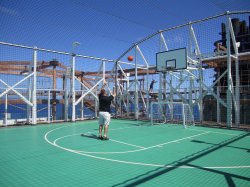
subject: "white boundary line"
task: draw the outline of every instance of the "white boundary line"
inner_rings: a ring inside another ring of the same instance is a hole
[[[205,134],[209,133],[208,132],[204,132],[206,133],[203,133],[187,137],[171,141],[156,145],[148,147],[144,147],[138,146],[131,144],[130,144],[123,142],[111,139],[110,140],[118,143],[125,144],[131,146],[141,148],[139,149],[128,151],[112,152],[90,152],[78,150],[70,149],[70,150],[79,152],[84,153],[86,153],[91,154],[89,153],[96,154],[120,154],[136,152],[142,151],[150,149],[157,147],[162,147],[162,146],[167,144],[176,143],[180,141],[188,139]],[[55,140],[54,140],[53,144],[60,146],[57,143],[57,141],[67,137],[78,135],[80,134],[71,134],[73,135],[68,135],[58,138]]]
[[[194,137],[199,136],[206,134],[210,133],[209,132],[206,132],[199,134],[187,137],[175,140],[168,142],[167,142],[160,144],[149,147],[146,149],[150,149],[156,147],[157,147],[168,144],[172,143],[176,143],[183,140],[189,139]]]
[[[53,143],[49,140],[48,139],[48,135],[54,131],[55,131],[62,128],[69,127],[67,126],[63,127],[61,127],[53,129],[54,130],[49,131],[44,135],[44,139],[51,145],[64,150],[67,151],[84,156],[97,159],[109,161],[114,162],[129,164],[135,165],[148,166],[154,167],[171,168],[176,168],[191,169],[195,169],[195,167],[185,166],[164,165],[160,164],[152,164],[137,162],[133,162],[120,160],[112,159],[96,156],[90,155],[79,151],[68,149],[64,147],[60,146],[55,143],[55,140]],[[241,169],[245,168],[249,170],[250,166],[206,166],[202,168],[217,169]],[[151,148],[162,145],[160,144],[158,145],[148,147]],[[200,135],[210,133],[208,132],[204,133],[201,133]],[[177,142],[177,140],[173,141],[171,142]],[[188,137],[184,139],[187,139],[191,137]],[[194,135],[194,136],[198,136],[199,135]],[[120,128],[118,129],[122,129],[124,128]],[[71,135],[66,135],[69,136]],[[116,130],[115,128],[114,130]],[[166,144],[165,142],[164,144]],[[143,148],[142,150],[144,150]]]
[[[197,131],[208,132],[218,134],[227,135],[232,136],[236,136],[240,134],[237,134],[225,133],[210,131],[201,130],[195,129],[188,129],[186,130]]]
[[[139,146],[132,144],[126,143],[121,141],[113,140],[115,139],[110,139],[111,141],[122,144],[128,145],[133,147],[142,148],[140,149],[145,149],[145,147]]]

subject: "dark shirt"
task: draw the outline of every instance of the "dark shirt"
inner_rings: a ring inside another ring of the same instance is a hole
[[[115,98],[111,95],[112,96],[107,96],[99,95],[99,111],[102,112],[109,112],[109,114],[111,110],[110,109],[111,101]]]
[[[156,81],[152,81],[150,84],[150,88],[153,89],[153,86]]]

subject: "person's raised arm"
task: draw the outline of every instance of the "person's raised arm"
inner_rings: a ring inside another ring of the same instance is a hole
[[[111,95],[114,97],[116,96],[116,94],[115,85],[113,88],[113,91]]]
[[[106,80],[103,80],[103,84],[101,89],[104,89],[107,84]]]

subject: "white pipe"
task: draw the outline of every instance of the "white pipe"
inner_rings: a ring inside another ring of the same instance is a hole
[[[50,111],[50,97],[51,99],[50,94],[50,89],[48,92],[48,112],[47,110],[48,116],[48,123],[52,122],[50,121],[51,117],[50,114],[51,116]]]
[[[5,114],[4,112],[5,116],[4,115],[5,118],[4,123],[6,127],[8,124],[8,96],[6,93],[5,100]]]
[[[32,109],[32,124],[37,124],[37,47],[34,47],[33,54],[33,75],[34,73],[33,80],[33,87],[32,100],[33,104]]]
[[[10,87],[11,86],[8,86],[9,88],[5,90],[7,91],[4,91],[4,92],[0,94],[0,98],[11,90],[15,91],[14,90],[14,88],[21,83],[33,75],[35,73],[33,73],[29,75],[15,84],[14,85]],[[2,80],[0,79],[1,82],[7,86],[7,83],[6,83]]]

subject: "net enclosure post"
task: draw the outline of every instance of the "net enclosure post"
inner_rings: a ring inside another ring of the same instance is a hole
[[[74,123],[75,119],[75,102],[76,104],[75,99],[75,55],[73,52],[72,56],[71,67],[72,65],[71,70],[71,89],[72,105],[72,120]]]
[[[4,125],[7,126],[8,124],[8,95],[6,92],[5,99],[5,106],[4,119]]]
[[[51,121],[51,119],[50,106],[51,108],[50,104],[51,96],[50,92],[52,91],[48,90],[48,107],[47,112],[48,118],[47,122],[50,123]]]
[[[37,124],[37,91],[36,93],[37,89],[37,47],[34,47],[33,50],[33,75],[34,73],[33,78],[33,85],[32,100],[33,104],[32,109],[32,124]]]
[[[184,104],[182,102],[182,109],[183,123],[183,127],[186,128],[186,122],[185,117],[186,119],[185,112]]]
[[[227,90],[226,94],[227,98],[227,127],[232,127],[232,83],[231,66],[231,44],[230,39],[231,41],[230,32],[230,19],[228,16],[227,20],[226,29],[226,35],[227,53],[227,70],[228,68],[227,75]]]

